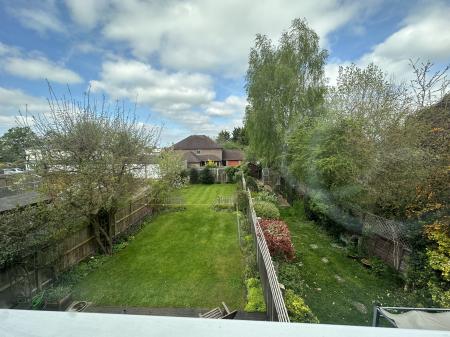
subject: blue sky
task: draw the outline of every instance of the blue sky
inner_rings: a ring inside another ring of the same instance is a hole
[[[170,1],[107,0],[24,1],[20,0],[0,1],[0,135],[14,125],[19,110],[40,113],[48,110],[46,100],[48,90],[45,79],[50,81],[57,94],[64,94],[68,84],[74,95],[80,95],[90,87],[93,95],[113,100],[118,99],[137,103],[137,114],[142,122],[150,125],[163,126],[161,144],[166,145],[192,133],[215,136],[221,129],[230,129],[241,125],[246,102],[244,80],[249,50],[253,44],[255,34],[262,33],[276,40],[295,17],[304,17],[321,38],[321,46],[330,52],[325,74],[333,84],[339,66],[353,62],[363,67],[373,61],[399,80],[410,80],[409,58],[429,59],[440,65],[450,63],[450,29],[448,24],[450,1],[397,1],[367,0],[363,1],[315,0],[230,0],[226,1],[202,0]]]

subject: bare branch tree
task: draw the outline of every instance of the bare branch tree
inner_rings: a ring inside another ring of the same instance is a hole
[[[435,64],[430,61],[423,62],[419,59],[414,60],[410,59],[409,61],[416,79],[411,80],[411,86],[414,93],[414,98],[418,107],[421,108],[429,106],[442,99],[447,92],[447,90],[450,84],[450,81],[447,77],[447,72],[450,67],[449,65],[442,69],[438,70],[433,73],[432,70]]]

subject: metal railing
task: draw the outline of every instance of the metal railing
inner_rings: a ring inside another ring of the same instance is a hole
[[[282,292],[268,247],[262,230],[257,219],[250,192],[246,187],[245,179],[242,175],[242,182],[244,190],[247,192],[248,198],[248,205],[247,212],[256,249],[256,258],[266,305],[266,312],[268,320],[273,321],[290,322],[286,306],[284,300]]]

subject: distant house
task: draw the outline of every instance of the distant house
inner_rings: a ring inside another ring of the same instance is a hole
[[[207,161],[212,161],[218,166],[237,166],[241,164],[243,160],[243,153],[239,150],[227,150],[210,138],[205,135],[192,135],[173,145],[173,149],[177,152],[182,154],[183,158],[186,162],[187,167],[200,167],[206,165]]]

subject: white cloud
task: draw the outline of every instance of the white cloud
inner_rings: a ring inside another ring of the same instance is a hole
[[[288,0],[248,1],[235,0],[225,1],[194,0],[184,1],[156,1],[118,0],[110,1],[107,7],[103,2],[66,0],[66,2],[74,21],[85,27],[94,27],[99,24],[103,34],[109,40],[125,42],[135,56],[142,60],[146,60],[154,55],[158,56],[161,64],[169,69],[194,71],[203,70],[211,70],[217,73],[241,76],[246,67],[249,50],[257,33],[263,33],[276,40],[294,17],[306,17],[312,27],[320,36],[324,46],[328,34],[356,17],[368,4],[359,4],[349,1],[329,0],[317,1],[313,0],[293,1]]]
[[[172,73],[162,70],[158,70],[146,63],[134,60],[117,59],[103,63],[100,75],[100,80],[91,81],[91,86],[93,91],[103,91],[109,94],[113,98],[127,98],[133,101],[149,105],[155,110],[167,113],[175,113],[179,111],[184,111],[196,106],[210,102],[214,97],[215,93],[212,89],[212,80],[210,76],[197,73],[176,72]]]
[[[0,87],[0,102],[2,102],[0,105],[0,115],[5,116],[14,116],[19,114],[19,109],[23,114],[27,110],[32,113],[48,111],[48,104],[46,99],[28,95],[21,90],[17,89],[11,89]]]
[[[242,116],[246,105],[247,105],[247,101],[245,97],[240,97],[232,95],[228,97],[223,101],[214,101],[208,104],[205,108],[206,113],[211,116],[230,116],[238,114]]]
[[[47,0],[43,1],[35,2],[20,1],[14,2],[14,5],[10,4],[7,8],[8,12],[17,18],[23,26],[36,31],[41,34],[45,34],[49,32],[65,33],[66,29],[64,25],[58,17],[59,13],[58,12],[57,6],[54,0]]]
[[[17,120],[26,121],[32,125],[31,115],[38,113],[46,113],[49,109],[47,101],[43,98],[28,95],[19,89],[11,89],[0,87],[0,134],[4,131],[11,127],[17,126]]]
[[[50,81],[66,84],[80,83],[84,81],[78,74],[71,70],[65,68],[54,63],[43,57],[35,58],[8,57],[1,62],[5,71],[13,75],[33,80],[40,79],[47,79]]]
[[[47,79],[50,81],[66,84],[83,83],[83,79],[75,72],[49,60],[35,52],[30,52],[29,55],[24,55],[18,48],[0,43],[0,68],[7,73],[20,77],[33,80],[40,80]]]
[[[100,79],[89,82],[93,92],[105,92],[113,99],[128,99],[150,108],[161,116],[195,133],[216,134],[221,127],[213,117],[219,117],[223,119],[242,118],[246,103],[246,98],[232,95],[222,101],[214,100],[215,92],[212,87],[213,79],[209,76],[201,73],[173,72],[155,69],[150,65],[141,61],[121,59],[116,59],[103,62]]]
[[[359,66],[365,66],[372,62],[378,65],[386,72],[393,75],[397,81],[406,81],[411,79],[413,75],[412,71],[409,65],[409,59],[415,59],[420,58],[425,61],[430,60],[437,63],[450,63],[450,32],[448,22],[448,13],[450,13],[450,4],[441,2],[432,2],[428,7],[421,6],[412,12],[403,22],[398,30],[383,41],[372,48],[372,51],[363,55],[358,59],[352,61]],[[330,83],[334,83],[339,65],[348,65],[349,61],[337,61],[328,64],[326,67],[326,74],[330,79]]]
[[[78,0],[65,0],[66,4],[74,21],[87,29],[91,29],[95,27],[100,19],[103,17],[104,11],[108,4],[107,0],[86,0],[82,1]]]

